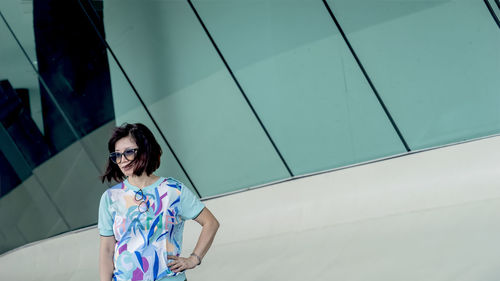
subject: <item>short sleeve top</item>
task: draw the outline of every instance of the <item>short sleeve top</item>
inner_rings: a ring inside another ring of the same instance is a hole
[[[103,194],[100,202],[98,223],[99,233],[103,236],[114,236],[117,241],[115,247],[113,280],[119,281],[140,280],[159,280],[166,277],[173,277],[166,280],[184,280],[184,273],[173,273],[168,267],[167,255],[180,255],[182,248],[182,235],[185,220],[196,218],[204,207],[198,198],[182,183],[172,178],[159,178],[155,183],[142,189],[142,194],[139,188],[130,184],[127,180],[108,189]]]

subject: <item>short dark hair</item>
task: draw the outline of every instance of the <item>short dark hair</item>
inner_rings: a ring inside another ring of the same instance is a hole
[[[162,151],[160,146],[151,131],[144,125],[140,123],[131,124],[125,123],[120,126],[115,128],[108,142],[108,149],[110,153],[114,152],[116,142],[122,138],[130,136],[136,143],[138,147],[137,154],[134,160],[129,164],[134,166],[133,174],[140,176],[145,172],[149,176],[160,167],[160,158]],[[114,163],[108,158],[105,172],[101,177],[102,182],[106,181],[111,182],[111,180],[115,180],[116,182],[120,182],[124,180],[125,176],[120,169],[117,164]]]

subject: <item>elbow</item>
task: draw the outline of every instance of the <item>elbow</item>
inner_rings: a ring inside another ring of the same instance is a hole
[[[205,208],[199,216],[199,218],[195,218],[196,221],[201,225],[203,229],[209,230],[211,232],[216,233],[218,229],[220,226],[220,224],[216,217],[206,208]]]
[[[219,221],[216,219],[215,218],[214,227],[216,232],[218,230],[220,226],[220,225]]]
[[[214,217],[212,217],[211,221],[210,219],[209,227],[212,231],[214,234],[215,236],[215,234],[218,230],[220,226],[220,224],[218,220]]]
[[[220,225],[219,221],[214,217],[211,223],[211,228],[212,228],[214,233],[217,232],[218,228],[219,230]]]

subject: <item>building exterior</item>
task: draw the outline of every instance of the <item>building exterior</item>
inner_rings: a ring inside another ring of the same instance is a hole
[[[98,179],[107,160],[107,140],[115,124],[142,122],[153,130],[164,151],[159,174],[171,176],[184,182],[221,217],[222,228],[205,267],[192,272],[195,278],[253,280],[300,280],[312,276],[316,279],[366,280],[367,275],[382,280],[449,280],[455,274],[466,280],[492,280],[500,273],[490,261],[498,256],[487,242],[500,232],[500,226],[486,217],[498,218],[497,198],[500,194],[500,165],[497,160],[500,142],[500,8],[495,1],[445,1],[291,0],[237,1],[125,0],[23,1],[7,0],[0,2],[0,106],[1,110],[0,193],[0,264],[17,264],[48,251],[50,256],[64,259],[63,253],[80,251],[84,266],[79,269],[71,267],[27,272],[0,269],[0,275],[16,280],[41,280],[40,271],[50,281],[69,274],[77,281],[95,277],[98,235],[95,229],[100,194],[108,187]],[[188,247],[197,236],[186,230]],[[313,268],[292,273],[306,263]],[[446,264],[441,261],[460,256]]]

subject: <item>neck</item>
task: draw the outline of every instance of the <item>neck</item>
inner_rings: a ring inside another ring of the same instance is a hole
[[[129,176],[128,179],[129,183],[141,189],[145,187],[146,186],[153,184],[159,177],[153,174],[152,173],[149,177],[146,173],[143,173],[143,174],[139,176],[133,175]]]

